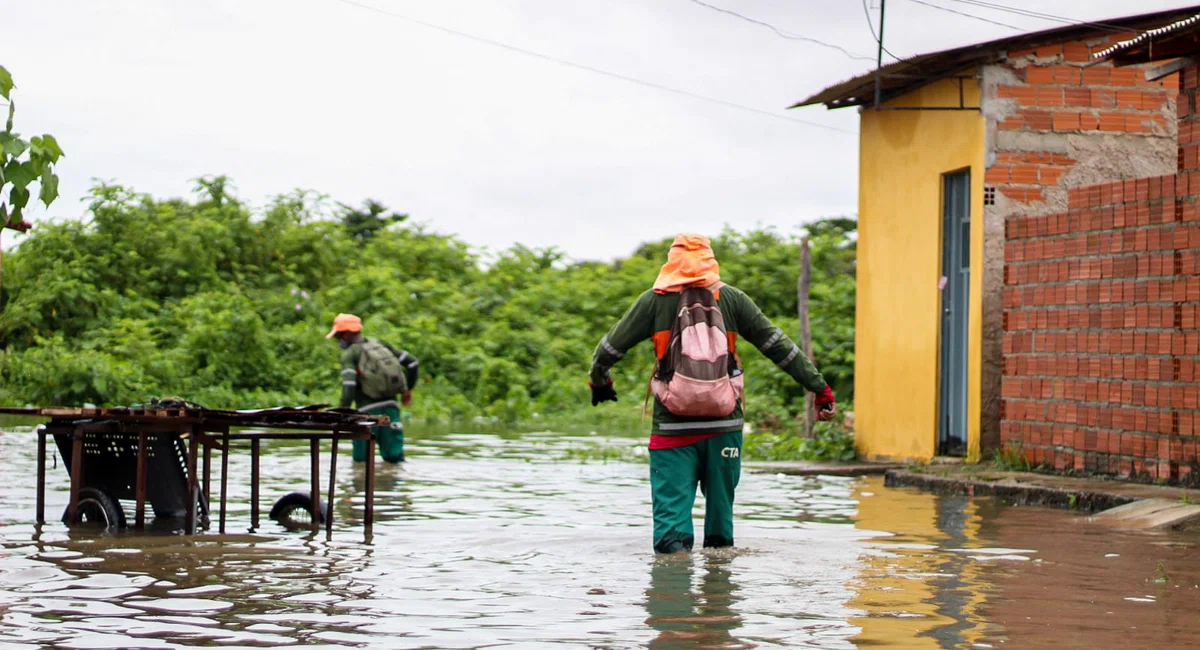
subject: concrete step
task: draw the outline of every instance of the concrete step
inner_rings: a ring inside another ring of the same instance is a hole
[[[1179,499],[1152,498],[1140,500],[1103,511],[1089,517],[1089,521],[1120,528],[1147,530],[1183,530],[1200,529],[1200,505],[1185,502]]]

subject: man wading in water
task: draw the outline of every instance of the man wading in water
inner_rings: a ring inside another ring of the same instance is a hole
[[[658,362],[650,385],[655,395],[652,431],[649,447],[654,527],[654,551],[664,554],[693,549],[694,539],[692,512],[698,482],[706,500],[704,548],[734,545],[732,508],[740,471],[743,423],[743,375],[735,344],[740,336],[748,341],[802,386],[815,394],[819,420],[832,418],[836,401],[831,389],[801,349],[765,317],[755,303],[738,289],[720,282],[719,267],[707,237],[682,234],[675,239],[653,288],[642,294],[596,348],[590,375],[593,406],[617,398],[609,371],[631,348],[645,339],[653,339]]]
[[[391,425],[372,427],[383,461],[391,463],[405,461],[403,430],[397,397],[405,407],[412,401],[412,389],[418,378],[418,360],[406,351],[399,351],[386,342],[363,338],[361,318],[350,314],[338,314],[327,338],[336,338],[344,351],[341,357],[341,371],[342,387],[340,406],[347,409],[353,402],[359,410],[369,415],[384,415],[390,418]],[[353,440],[353,460],[360,463],[367,460],[367,440]]]

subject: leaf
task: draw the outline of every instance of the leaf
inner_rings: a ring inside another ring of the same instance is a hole
[[[0,95],[6,99],[9,99],[11,90],[14,86],[11,75],[4,66],[0,66]]]
[[[29,148],[29,144],[14,134],[8,132],[0,133],[0,147],[6,155],[15,158],[20,156]]]
[[[41,178],[40,185],[39,199],[48,207],[59,195],[58,189],[59,179],[53,171],[47,169]]]
[[[17,213],[27,205],[30,197],[29,191],[24,187],[18,187],[14,185],[10,191],[10,205],[14,207],[13,219],[17,219]]]
[[[47,134],[41,136],[32,138],[32,144],[45,157],[52,163],[56,163],[64,154],[53,135]]]
[[[22,163],[18,163],[14,160],[9,162],[5,169],[8,182],[14,186],[14,189],[23,189],[35,180],[38,176],[36,166],[30,162]]]
[[[9,109],[8,116],[6,124],[6,131],[11,132],[13,128],[13,119],[15,112],[15,103],[10,98],[9,103]]]

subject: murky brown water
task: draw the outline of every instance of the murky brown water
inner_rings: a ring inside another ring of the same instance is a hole
[[[344,498],[362,479],[360,470],[343,472],[334,542],[287,533],[271,523],[249,536],[248,492],[236,478],[249,475],[248,457],[233,456],[231,535],[86,535],[50,523],[40,532],[34,528],[34,441],[27,431],[0,432],[0,649],[46,647],[80,648],[267,647],[277,646],[403,648],[722,648],[767,647],[1023,648],[1192,647],[1200,644],[1200,537],[1121,533],[1099,528],[1070,513],[884,488],[878,479],[815,479],[745,474],[739,492],[737,550],[657,558],[650,551],[649,491],[646,464],[581,462],[562,458],[583,440],[550,434],[410,436],[410,464],[380,471],[375,538],[364,545],[356,520],[362,503]],[[306,447],[274,448],[263,468],[265,503],[307,482]],[[66,502],[68,480],[61,464],[49,474],[48,518],[56,519]]]

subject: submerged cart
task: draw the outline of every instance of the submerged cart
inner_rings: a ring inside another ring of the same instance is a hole
[[[237,443],[247,442],[251,457],[251,528],[259,527],[259,492],[261,440],[309,440],[311,492],[292,492],[277,501],[270,515],[286,524],[295,523],[297,511],[307,511],[308,525],[315,535],[323,523],[328,537],[332,535],[333,509],[339,441],[347,439],[368,441],[368,458],[374,459],[373,426],[388,424],[388,419],[347,410],[316,407],[234,411],[207,409],[193,405],[168,408],[161,405],[149,408],[0,408],[0,413],[48,417],[49,422],[38,428],[36,519],[39,524],[45,523],[45,489],[47,438],[52,436],[71,478],[70,500],[62,519],[68,523],[91,522],[114,528],[127,526],[122,500],[134,502],[134,528],[144,530],[147,501],[156,518],[182,518],[185,535],[210,525],[212,451],[219,451],[221,467],[218,506],[218,532],[225,533],[229,454]],[[374,517],[374,462],[366,462],[364,533],[371,537]],[[321,441],[330,440],[327,506],[322,505],[320,486]]]

